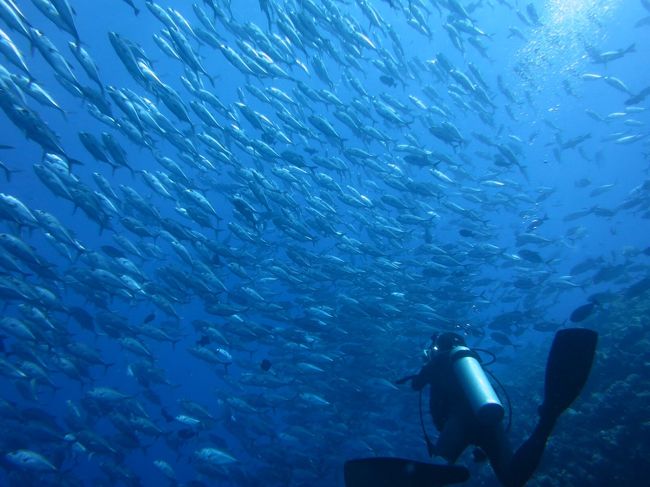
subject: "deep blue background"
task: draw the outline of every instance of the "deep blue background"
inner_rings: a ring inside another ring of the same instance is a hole
[[[533,1],[545,24],[535,30],[522,25],[511,8],[485,2],[475,15],[476,24],[491,37],[485,40],[491,61],[481,58],[467,42],[465,55],[454,49],[441,26],[446,21],[433,9],[428,19],[433,35],[431,42],[407,26],[402,15],[391,11],[385,2],[371,2],[398,32],[407,55],[429,60],[441,52],[466,74],[466,62],[474,62],[489,83],[498,107],[495,127],[487,127],[476,116],[456,111],[447,98],[454,122],[471,143],[461,151],[466,161],[431,136],[419,122],[410,130],[426,148],[447,152],[469,176],[469,180],[445,188],[450,201],[470,206],[457,196],[464,186],[482,188],[490,196],[485,204],[471,207],[489,221],[490,242],[509,254],[517,253],[516,235],[526,230],[530,217],[549,217],[536,233],[555,242],[538,250],[545,260],[552,260],[550,280],[569,275],[571,267],[589,257],[603,257],[605,263],[624,263],[648,246],[648,224],[641,215],[620,209],[610,219],[590,215],[576,221],[563,222],[565,215],[596,206],[614,210],[647,175],[649,145],[646,140],[625,146],[604,140],[612,132],[648,133],[647,126],[627,128],[619,121],[599,124],[585,114],[587,108],[603,116],[621,110],[627,96],[601,81],[584,81],[579,77],[586,72],[618,77],[635,93],[649,85],[646,66],[650,60],[647,27],[633,28],[635,21],[648,14],[638,1]],[[235,362],[228,375],[193,358],[185,351],[197,338],[191,329],[190,320],[206,317],[201,304],[197,301],[177,309],[186,338],[176,346],[147,342],[170,382],[180,387],[158,390],[166,405],[184,397],[205,405],[218,416],[227,412],[220,400],[247,390],[237,385],[238,373],[258,370],[257,363],[266,352],[279,359],[277,370],[281,376],[291,367],[291,356],[261,343],[252,358],[246,349],[231,349]],[[107,33],[112,30],[146,48],[159,77],[183,94],[180,63],[167,60],[150,37],[162,27],[144,6],[137,18],[126,4],[117,0],[73,1],[80,38],[99,65],[103,83],[144,93],[126,72],[109,43]],[[502,312],[541,306],[544,320],[561,326],[571,312],[595,292],[621,290],[635,280],[631,278],[594,285],[585,274],[570,279],[583,287],[554,293],[547,289],[518,291],[514,302],[502,298],[513,293],[511,281],[520,274],[515,268],[487,266],[466,270],[493,280],[486,288],[463,290],[483,299],[460,304],[448,319],[481,328]],[[86,163],[75,173],[93,188],[91,173],[100,170],[116,188],[122,183],[143,192],[164,216],[177,218],[172,204],[152,194],[140,179],[121,169],[112,175],[110,169],[92,160],[78,140],[78,131],[100,132],[107,129],[86,113],[85,108],[57,84],[50,69],[37,52],[32,56],[24,39],[6,30],[25,55],[35,77],[69,113],[65,120],[60,113],[31,104],[60,136],[66,151]],[[0,143],[16,147],[0,154],[7,166],[22,170],[10,182],[0,180],[0,191],[19,197],[29,208],[42,208],[57,216],[89,250],[111,242],[110,232],[102,233],[68,202],[55,199],[36,177],[30,167],[41,159],[41,149],[0,115]],[[409,424],[403,448],[392,445],[392,453],[378,448],[374,452],[423,457],[416,416],[398,417],[405,408],[415,413],[414,395],[385,390],[372,410]],[[151,460],[162,457],[173,465],[180,480],[187,481],[196,475],[187,460],[195,445],[190,445],[179,462],[160,440],[145,452],[135,450],[128,455],[125,464],[137,472],[145,485],[160,485],[161,479]],[[125,374],[130,358],[114,341],[74,329],[75,336],[101,349],[106,361],[116,363],[106,374],[96,370],[96,382],[137,396],[139,386]],[[529,175],[525,180],[516,168],[502,175],[492,173],[494,166],[474,154],[486,148],[471,137],[474,131],[506,141],[510,135],[523,139],[521,160]],[[366,428],[349,425],[351,440],[341,451],[318,434],[300,439],[309,455],[326,457],[323,486],[340,479],[336,469],[344,457],[367,453],[354,443]],[[237,101],[237,89],[247,81],[219,53],[205,46],[198,50],[208,71],[216,77],[213,91],[226,105]],[[457,216],[432,200],[428,203],[441,215],[433,230],[435,243],[448,244],[459,253],[477,244],[458,236]],[[60,391],[39,390],[39,405],[58,415],[63,413],[66,400],[79,401],[85,389],[54,372]],[[499,354],[515,363],[525,359],[529,350],[546,350],[553,335],[532,330],[512,339],[519,348],[505,347]],[[407,88],[384,86],[368,60],[360,61],[369,68],[365,77],[358,75],[369,93],[386,92],[409,104],[407,95],[413,94],[425,100],[417,81],[411,80]],[[19,4],[34,25],[45,32],[72,63],[67,34],[60,32],[26,0]],[[214,433],[226,439],[241,469],[255,475],[261,463],[223,426],[215,426]],[[586,42],[605,52],[636,43],[636,51],[605,66],[592,64],[583,48]],[[580,146],[589,159],[583,158],[576,149],[564,150],[560,161],[552,155],[557,140],[546,122],[554,123],[564,140],[587,133],[592,137]],[[376,357],[382,369],[389,364],[411,369],[419,367],[419,349],[395,346],[395,358]],[[160,322],[168,319],[147,302],[133,306],[116,299],[111,308],[136,323],[154,310]],[[233,1],[234,18],[240,22],[253,21],[266,30],[266,21],[255,1]],[[345,181],[376,201],[383,194],[373,186],[368,173],[351,164],[352,172]],[[130,162],[135,169],[158,170],[151,154],[120,136],[120,142],[128,149]],[[518,121],[511,120],[502,109],[508,102],[496,89],[497,74],[520,101],[528,90],[534,103],[510,106]],[[21,237],[50,261],[65,265],[37,231]],[[497,190],[479,185],[484,178],[505,181],[510,209],[490,203]],[[233,219],[226,196],[213,190],[206,193],[225,223]],[[340,4],[341,10],[351,12],[373,39],[387,40],[377,35],[355,5]],[[92,459],[83,461],[70,475],[90,481],[97,473]],[[317,412],[304,411],[304,428],[318,431],[321,419]],[[505,383],[517,383],[516,367],[495,367]],[[195,23],[189,2],[160,2],[164,6],[172,5]],[[252,81],[257,87],[272,84],[290,93],[293,83],[283,80]],[[438,182],[423,170],[407,166],[405,170],[412,178]],[[513,71],[521,63],[530,70],[533,80],[525,84]],[[0,383],[5,398],[21,401],[8,379]],[[288,426],[281,410],[269,415],[278,431]],[[507,27],[517,25],[530,41],[507,37]],[[63,293],[66,305],[85,305],[82,298],[71,292]],[[334,90],[345,101],[356,97],[343,82]],[[247,101],[255,109],[272,116],[273,110],[247,95]],[[589,196],[593,188],[614,182],[614,188],[597,197]],[[583,237],[572,241],[566,234],[572,226],[583,226]],[[317,252],[333,251],[327,240],[305,247]],[[313,74],[300,78],[314,88],[326,88]],[[330,113],[323,112],[347,138],[355,139]],[[329,71],[337,81],[342,71],[328,58]],[[534,203],[544,187],[553,191],[549,199]],[[587,188],[576,188],[575,181],[586,177],[592,182]],[[402,251],[402,259],[419,242],[416,237]],[[292,294],[277,294],[272,298],[280,302],[293,299]],[[425,75],[444,96],[446,86]],[[344,340],[333,335],[327,343],[338,356],[335,340]],[[261,458],[265,450],[284,447],[261,442]],[[487,338],[479,341],[481,346],[502,348]],[[629,115],[647,124],[648,112]],[[568,82],[578,97],[569,96],[561,83]],[[438,168],[454,179],[461,179],[443,164]],[[401,141],[400,130],[386,128],[387,133]],[[163,142],[158,148],[173,157],[172,148]],[[369,148],[374,154],[386,150],[374,142]],[[158,265],[149,261],[143,268],[150,274]],[[383,351],[391,336],[378,336]],[[168,245],[169,259],[183,266]],[[386,379],[391,380],[410,370],[399,370]],[[358,373],[351,358],[350,377]],[[255,131],[240,117],[249,135]],[[154,407],[149,412],[163,425]],[[353,211],[348,213],[351,224],[356,225]],[[348,412],[337,411],[343,423]],[[355,323],[342,323],[340,328],[355,327]],[[231,33],[223,33],[235,48]],[[247,165],[246,156],[239,151],[238,156]],[[541,377],[542,354],[537,361]],[[367,265],[361,258],[352,265]],[[225,170],[219,176],[229,182]],[[75,74],[84,77],[79,65]]]

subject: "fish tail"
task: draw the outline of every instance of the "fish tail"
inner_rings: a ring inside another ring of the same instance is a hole
[[[30,54],[33,59],[35,50],[36,45],[31,35],[30,34],[28,41],[29,41],[30,53]]]
[[[175,350],[176,344],[183,339],[181,338],[177,338],[172,340],[171,339],[172,349],[174,352]]]
[[[104,367],[104,373],[106,374],[109,368],[110,367],[116,364],[114,363],[104,363],[102,364]]]
[[[76,262],[79,258],[82,255],[86,253],[86,249],[77,242],[76,250],[76,254],[73,260],[73,262]]]

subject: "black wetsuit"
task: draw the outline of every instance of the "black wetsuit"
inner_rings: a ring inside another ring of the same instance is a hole
[[[508,440],[502,420],[490,425],[483,425],[476,420],[468,402],[454,374],[448,351],[438,351],[412,380],[412,388],[419,391],[430,384],[430,410],[433,421],[440,434],[436,443],[433,454],[443,457],[450,463],[454,463],[468,445],[475,445],[485,452],[498,479],[506,487],[522,487],[533,473],[543,452],[546,441],[554,425],[554,420],[544,419],[547,415],[542,416],[533,434],[514,454]]]

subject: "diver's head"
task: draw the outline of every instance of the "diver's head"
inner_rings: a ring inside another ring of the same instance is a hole
[[[454,346],[467,346],[462,336],[456,333],[451,332],[437,333],[432,334],[430,342],[424,353],[424,360],[426,361],[431,360],[432,357],[439,353],[449,352]]]

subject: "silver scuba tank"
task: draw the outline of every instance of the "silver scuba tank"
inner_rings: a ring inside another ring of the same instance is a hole
[[[475,416],[480,423],[486,425],[494,424],[502,419],[504,415],[504,408],[479,362],[477,354],[465,346],[458,345],[453,347],[449,353],[453,371],[464,393]]]

